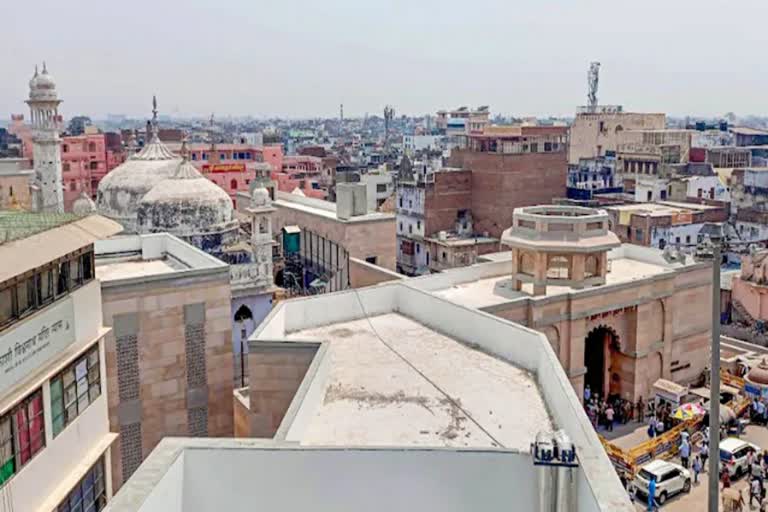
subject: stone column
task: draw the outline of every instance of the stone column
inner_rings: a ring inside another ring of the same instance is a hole
[[[570,258],[570,280],[574,282],[573,287],[577,289],[583,288],[583,284],[585,271],[585,260],[586,256],[583,254],[573,254]]]
[[[534,274],[533,295],[535,296],[546,295],[546,290],[547,260],[547,253],[539,252],[534,254],[535,262]]]

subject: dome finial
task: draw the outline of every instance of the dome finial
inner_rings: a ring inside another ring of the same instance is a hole
[[[38,72],[38,65],[35,65],[35,70],[34,75],[33,79],[34,78],[38,77],[39,73]]]
[[[157,102],[156,95],[153,95],[153,99],[152,103],[153,105],[152,114],[153,114],[151,123],[152,135],[152,142],[153,142],[159,139],[158,118]]]
[[[43,61],[42,74],[47,74],[47,70],[46,63],[47,62]]]
[[[180,151],[182,158],[183,162],[188,162],[189,160],[189,152],[187,144],[188,138],[187,132],[183,130],[182,135],[182,143]]]

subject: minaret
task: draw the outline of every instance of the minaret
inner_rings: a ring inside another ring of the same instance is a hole
[[[258,265],[258,278],[263,286],[270,286],[273,282],[273,271],[272,248],[274,244],[272,232],[272,216],[276,210],[272,205],[269,193],[266,188],[259,183],[251,194],[251,206],[246,210],[251,219],[251,245],[254,257],[252,262]]]
[[[29,98],[26,102],[30,109],[33,138],[33,155],[35,178],[34,206],[36,211],[50,213],[64,213],[61,153],[59,131],[60,118],[58,111],[58,107],[61,102],[57,96],[54,80],[48,73],[44,62],[42,72],[39,74],[36,66],[34,75],[29,84],[30,89]]]

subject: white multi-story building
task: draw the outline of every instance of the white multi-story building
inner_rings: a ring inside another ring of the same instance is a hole
[[[5,213],[2,217],[4,243],[0,247],[0,511],[100,511],[111,496],[110,447],[117,436],[109,431],[104,337],[109,331],[102,323],[101,289],[94,272],[94,241],[120,232],[121,226],[99,216],[79,217],[68,214]]]
[[[58,98],[53,78],[49,75],[45,63],[41,74],[35,68],[35,73],[29,84],[30,91],[27,103],[30,109],[33,137],[33,155],[35,175],[35,180],[33,190],[35,195],[34,206],[38,211],[63,213],[64,208],[61,153],[59,131],[59,126],[61,119],[58,112],[58,107],[61,102]]]

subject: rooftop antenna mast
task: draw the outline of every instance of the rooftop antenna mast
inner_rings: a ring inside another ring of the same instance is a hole
[[[593,113],[597,111],[598,101],[597,95],[599,80],[599,76],[600,62],[594,61],[590,63],[588,75],[588,110]]]
[[[390,130],[395,111],[391,105],[387,105],[384,109],[385,133],[385,149],[387,154],[389,154],[390,144]]]

